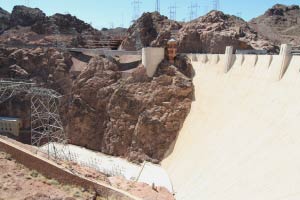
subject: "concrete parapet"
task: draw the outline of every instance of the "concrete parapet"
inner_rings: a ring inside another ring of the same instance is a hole
[[[156,71],[158,66],[163,59],[164,59],[165,53],[164,48],[160,48],[148,47],[142,49],[142,63],[146,69],[147,76],[152,78]]]
[[[262,79],[277,81],[283,78],[284,75],[288,68],[293,57],[291,53],[291,49],[290,45],[283,44],[279,55],[261,55],[233,54],[233,48],[229,46],[226,49],[225,54],[190,54],[189,57],[192,58],[192,63],[194,66],[198,66],[202,69],[212,71],[218,73],[226,73],[231,72],[230,75],[245,77],[252,77]]]

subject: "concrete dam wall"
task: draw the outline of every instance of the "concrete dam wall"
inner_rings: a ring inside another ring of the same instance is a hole
[[[195,98],[190,112],[179,135],[172,153],[162,161],[162,165],[168,172],[173,184],[177,199],[182,200],[294,200],[300,199],[300,62],[300,56],[292,56],[283,49],[280,55],[232,55],[228,65],[228,55],[190,55],[195,72],[194,82],[195,88]]]

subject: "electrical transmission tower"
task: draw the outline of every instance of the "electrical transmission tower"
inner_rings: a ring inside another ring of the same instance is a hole
[[[213,10],[219,10],[220,8],[220,4],[219,0],[212,0],[213,8]]]
[[[237,12],[237,15],[236,13],[237,17],[241,18],[242,16],[242,12]]]
[[[200,7],[198,4],[199,3],[192,3],[191,1],[191,5],[187,8],[189,8],[189,15],[190,21],[198,17],[198,11]]]
[[[133,21],[137,20],[140,16],[140,7],[141,1],[139,0],[134,0],[132,1],[133,11]]]
[[[160,0],[156,0],[155,6],[155,10],[156,12],[160,12]]]
[[[29,81],[12,79],[0,79],[0,104],[15,96],[22,93],[30,94],[31,98],[31,144],[39,147],[42,145],[47,143],[49,148],[50,143],[57,142],[62,144],[66,144],[67,140],[66,135],[64,131],[62,122],[59,114],[58,107],[59,102],[61,95],[53,90],[44,88],[38,87],[33,83]],[[55,152],[55,155],[59,154]],[[49,150],[48,155],[49,157]]]
[[[25,6],[29,7],[30,1],[31,0],[25,0]]]
[[[172,20],[176,21],[176,17],[177,9],[176,3],[175,5],[170,5],[169,10],[169,18]]]

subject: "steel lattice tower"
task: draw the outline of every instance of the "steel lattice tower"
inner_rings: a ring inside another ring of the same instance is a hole
[[[213,8],[213,10],[219,10],[220,8],[220,4],[219,0],[212,0]]]
[[[176,4],[174,5],[170,5],[169,10],[169,18],[172,20],[176,20],[176,16],[177,8]]]
[[[31,144],[39,147],[44,144],[48,143],[48,150],[49,148],[49,143],[58,142],[56,143],[66,144],[67,138],[63,126],[59,113],[58,109],[59,101],[62,96],[58,93],[53,90],[44,88],[38,87],[33,83],[29,81],[12,79],[0,79],[0,103],[2,103],[17,95],[21,93],[28,93],[31,97]],[[55,152],[55,155],[59,154]]]
[[[140,7],[141,1],[139,0],[134,0],[132,1],[133,11],[133,21],[137,20],[140,16]]]
[[[198,17],[198,11],[200,7],[198,4],[199,3],[192,3],[191,1],[191,5],[188,7],[190,11],[189,10],[189,15],[190,21]]]
[[[155,6],[155,10],[156,12],[160,12],[160,0],[156,0]]]

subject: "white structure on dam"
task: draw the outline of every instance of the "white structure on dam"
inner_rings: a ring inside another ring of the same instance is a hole
[[[192,60],[195,72],[194,82],[195,88],[195,99],[192,105],[191,111],[186,120],[176,142],[172,153],[163,160],[162,164],[171,178],[177,199],[183,200],[300,200],[300,56],[291,56],[289,46],[283,44],[280,55],[233,55],[229,48],[224,55],[198,54],[189,55]]]

